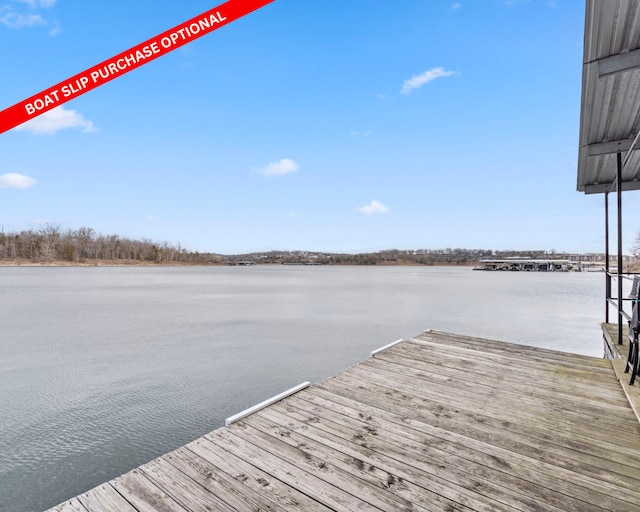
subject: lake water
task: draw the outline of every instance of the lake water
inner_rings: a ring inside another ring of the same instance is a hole
[[[603,318],[604,275],[595,273],[530,273],[474,272],[469,268],[437,267],[333,267],[257,266],[253,267],[121,268],[0,268],[0,509],[13,512],[42,511],[223,425],[225,418],[299,383],[325,378],[367,358],[371,350],[430,328],[602,357],[603,349],[599,323]]]

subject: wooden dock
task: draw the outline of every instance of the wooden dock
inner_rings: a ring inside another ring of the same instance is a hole
[[[368,360],[266,408],[230,426],[218,430],[50,510],[55,512],[240,511],[581,511],[640,512],[640,426],[608,360],[432,331],[388,348]]]

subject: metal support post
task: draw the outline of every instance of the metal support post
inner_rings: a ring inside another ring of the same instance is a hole
[[[604,196],[605,202],[605,322],[609,324],[609,300],[611,297],[611,277],[609,273],[610,269],[609,262],[610,257],[609,246],[609,202],[608,197],[609,193],[605,192]]]
[[[617,174],[616,178],[617,184],[617,232],[618,236],[617,245],[617,261],[618,315],[618,344],[623,345],[623,321],[622,274],[623,270],[622,265],[622,184],[622,155],[619,151],[617,154]]]

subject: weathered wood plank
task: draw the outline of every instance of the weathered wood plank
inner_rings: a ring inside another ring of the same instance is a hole
[[[326,450],[323,456],[319,457],[312,454],[305,446],[301,446],[287,441],[291,436],[291,432],[277,425],[275,429],[260,430],[248,428],[258,418],[252,418],[237,427],[235,434],[246,442],[265,447],[271,453],[279,457],[300,469],[314,474],[320,479],[328,484],[360,498],[363,501],[382,510],[412,510],[413,506],[411,502],[392,493],[383,492],[390,479],[397,480],[393,475],[387,474],[379,480],[372,482],[368,479],[360,478],[360,474],[355,473],[352,466],[345,468],[338,460],[340,454],[332,450]],[[421,508],[417,510],[426,510]]]
[[[352,437],[348,437],[339,433],[340,429],[334,426],[334,432],[328,432],[311,424],[305,424],[291,414],[284,415],[272,408],[260,412],[259,416],[280,424],[286,429],[293,430],[311,439],[328,446],[353,458],[375,467],[382,467],[396,478],[411,482],[433,493],[438,494],[454,502],[475,510],[488,511],[513,511],[513,507],[501,501],[495,501],[482,494],[479,482],[476,487],[469,487],[459,482],[452,482],[439,475],[444,468],[430,466],[423,464],[412,455],[392,453],[388,450],[384,452],[379,452],[370,448],[369,444],[371,440],[368,432],[358,433]]]
[[[296,488],[288,485],[269,474],[252,465],[244,459],[216,445],[204,437],[189,444],[186,448],[206,460],[238,482],[245,488],[244,492],[250,497],[258,496],[264,500],[274,503],[288,511],[317,512],[327,512],[331,509],[306,495]]]
[[[405,343],[377,355],[375,359],[385,359],[389,357],[404,358],[417,363],[416,368],[424,366],[442,368],[444,372],[451,368],[459,376],[461,371],[469,380],[481,376],[490,378],[500,374],[500,382],[515,386],[526,385],[528,377],[533,374],[536,379],[536,388],[550,391],[568,399],[576,397],[584,397],[626,407],[628,403],[618,384],[609,378],[599,380],[597,386],[593,378],[593,373],[581,372],[587,375],[578,375],[574,372],[566,372],[565,367],[557,366],[552,370],[538,366],[533,368],[514,368],[496,360],[492,357],[488,358],[472,357],[465,353],[437,350],[432,347],[427,347],[409,343]]]
[[[286,509],[270,501],[263,496],[244,485],[237,479],[233,478],[220,469],[190,450],[181,448],[161,458],[169,463],[214,495],[218,497],[235,510],[261,510],[267,512],[287,511]]]
[[[549,443],[518,435],[505,429],[511,427],[512,422],[506,422],[501,426],[501,420],[498,416],[493,423],[489,423],[483,414],[471,411],[461,419],[455,405],[448,407],[442,404],[440,412],[423,414],[419,405],[413,407],[405,394],[390,388],[379,388],[366,382],[359,384],[347,381],[344,386],[335,379],[316,385],[316,387],[352,399],[374,410],[367,413],[376,416],[391,412],[399,417],[401,422],[440,439],[442,444],[453,443],[461,445],[454,449],[463,449],[467,446],[473,447],[478,440],[479,444],[478,449],[492,453],[496,447],[502,448],[507,461],[511,453],[538,463],[546,470],[560,468],[578,476],[588,477],[586,486],[594,485],[600,481],[634,492],[638,489],[638,480],[615,471],[585,464],[585,463],[566,456]],[[384,403],[380,397],[386,395]]]
[[[55,512],[87,512],[87,510],[80,502],[76,497],[72,499],[59,505],[52,510]]]
[[[106,483],[79,496],[78,499],[82,505],[86,508],[88,512],[112,512],[116,510],[119,512],[137,512],[137,510],[114,489],[110,483]]]
[[[485,348],[479,345],[472,345],[462,342],[458,344],[452,344],[451,340],[444,340],[440,337],[426,337],[412,338],[407,342],[440,350],[458,354],[476,355],[480,357],[491,357],[503,361],[509,361],[512,366],[524,368],[534,366],[551,369],[556,365],[562,365],[569,371],[586,376],[586,373],[591,373],[594,379],[606,378],[611,365],[609,361],[605,359],[590,358],[586,361],[576,361],[569,358],[546,357],[545,355],[534,352],[530,353],[521,350],[515,343],[513,349],[493,349],[490,345]]]
[[[381,493],[389,493],[404,498],[405,502],[402,508],[396,506],[391,510],[440,510],[445,509],[470,510],[461,505],[445,498],[435,493],[429,492],[410,481],[404,479],[393,472],[392,468],[386,467],[380,465],[366,464],[359,458],[355,458],[333,447],[288,428],[279,423],[274,422],[260,415],[257,415],[246,422],[246,426],[249,430],[254,429],[271,436],[277,436],[283,442],[298,449],[311,459],[329,460],[336,466],[371,484]]]
[[[324,468],[318,468],[315,475],[302,470],[274,455],[262,448],[255,445],[250,445],[237,437],[234,433],[237,429],[236,425],[229,428],[218,430],[204,437],[220,447],[238,455],[272,476],[299,489],[304,493],[330,508],[341,510],[382,510],[368,504],[357,497],[335,487],[328,485],[321,479],[316,474]]]
[[[235,512],[235,509],[226,502],[227,492],[221,492],[214,494],[180,471],[166,460],[159,458],[144,465],[139,468],[151,482],[186,509],[192,512],[209,512],[213,510],[221,512]]]
[[[516,457],[505,457],[505,451],[488,446],[483,447],[490,453],[477,450],[477,446],[470,446],[448,449],[453,443],[443,443],[439,439],[415,429],[390,414],[378,414],[372,408],[362,407],[361,403],[330,395],[314,389],[314,393],[308,393],[286,403],[287,414],[295,413],[303,422],[331,431],[325,419],[355,431],[375,432],[375,440],[384,451],[387,445],[398,445],[419,456],[428,456],[449,468],[476,476],[533,497],[535,501],[555,507],[571,506],[571,510],[600,510],[601,506],[616,510],[640,511],[640,507],[634,500],[640,499],[640,492],[631,493],[626,502],[610,495],[612,490],[611,486],[603,487],[598,483],[601,491],[566,481],[562,471],[554,471],[552,476],[540,471],[538,467],[529,460],[520,460]],[[373,449],[372,443],[368,441],[368,446]]]
[[[605,493],[610,491],[610,486],[601,487],[602,480],[590,478],[574,470],[572,465],[568,470],[554,464],[554,460],[546,462],[539,457],[540,453],[547,453],[538,447],[546,444],[530,446],[528,437],[506,432],[500,422],[482,418],[479,422],[474,415],[467,416],[463,413],[452,408],[440,408],[424,413],[418,405],[414,407],[411,402],[403,401],[382,402],[374,390],[355,390],[355,386],[347,387],[338,386],[333,381],[316,387],[312,396],[308,394],[299,398],[313,403],[324,400],[344,406],[360,410],[364,416],[373,418],[378,421],[388,421],[398,425],[397,430],[404,435],[410,434],[412,430],[428,435],[431,439],[430,443],[440,449],[460,454],[464,457],[480,458],[483,464],[490,465],[495,461],[500,469],[509,465],[509,459],[517,466],[526,466],[528,472],[541,471],[554,479],[567,480],[589,489],[594,488]],[[635,488],[630,493],[631,500],[637,499],[639,490]]]
[[[501,370],[523,382],[527,382],[527,377],[534,376],[541,381],[541,385],[570,384],[574,385],[579,389],[583,387],[597,391],[602,390],[600,394],[615,398],[621,395],[615,381],[611,381],[611,373],[598,375],[586,370],[576,370],[566,365],[514,360],[507,356],[497,355],[464,349],[456,350],[441,350],[440,346],[432,344],[420,345],[413,343],[408,343],[388,351],[387,353],[400,355],[404,353],[411,359],[421,360],[444,366],[463,368],[472,373],[494,373]]]
[[[487,393],[461,392],[445,385],[432,384],[424,387],[419,379],[400,379],[392,372],[362,367],[349,370],[336,378],[336,382],[344,382],[348,379],[355,379],[378,386],[379,391],[387,394],[396,391],[403,391],[396,396],[401,399],[415,397],[422,400],[436,402],[445,407],[451,406],[469,412],[482,411],[482,414],[510,424],[526,423],[530,428],[545,431],[549,434],[550,438],[567,433],[582,435],[588,438],[592,437],[605,441],[610,438],[607,434],[609,425],[595,417],[569,415],[548,409],[545,404],[538,404],[525,400],[519,401],[492,391]]]
[[[154,484],[146,477],[140,469],[136,469],[113,480],[111,483],[116,490],[128,501],[133,505],[138,512],[189,512],[189,510],[180,505],[176,500]]]
[[[345,372],[344,376],[352,376],[394,389],[403,390],[407,395],[415,394],[422,397],[436,397],[444,401],[453,400],[462,407],[480,408],[488,415],[497,416],[505,420],[526,421],[543,426],[552,432],[570,428],[587,435],[607,439],[607,432],[615,429],[619,432],[624,429],[629,434],[640,435],[640,425],[636,428],[626,423],[618,424],[615,418],[602,414],[584,414],[574,411],[556,408],[543,402],[533,400],[529,397],[519,397],[496,388],[478,394],[472,386],[466,386],[459,383],[438,383],[432,380],[427,384],[418,377],[404,375],[400,378],[398,372],[381,365],[374,367],[370,364],[364,363]]]
[[[426,332],[406,340],[407,344],[415,344],[423,347],[436,346],[441,350],[454,352],[462,350],[471,351],[496,357],[507,357],[515,362],[513,364],[539,364],[550,366],[557,364],[581,366],[588,371],[594,367],[596,375],[606,375],[610,366],[609,362],[604,358],[589,356],[515,343],[511,343],[481,338],[476,338],[462,335],[445,333],[433,331]]]
[[[512,425],[533,425],[537,430],[549,428],[548,436],[542,442],[533,436],[522,435],[518,439],[519,443],[532,448],[534,451],[548,451],[553,450],[553,454],[565,463],[576,462],[604,470],[608,472],[619,473],[634,479],[640,478],[640,471],[634,458],[616,454],[616,460],[612,461],[607,458],[607,454],[594,455],[595,445],[580,440],[557,442],[557,436],[560,431],[554,424],[537,420],[535,411],[531,413],[529,409],[519,410],[517,415],[512,409],[508,415],[481,398],[470,399],[438,390],[437,399],[444,409],[447,403],[454,411],[465,410],[470,414],[479,408],[483,412],[475,416],[476,422],[482,424],[485,420],[485,416],[493,417],[497,423],[503,422],[505,429],[510,429]],[[411,399],[411,393],[415,393],[420,398],[428,398],[429,392],[417,392],[413,386],[404,382],[391,382],[377,374],[367,375],[372,380],[360,382],[361,391],[371,387],[375,382],[375,397],[373,403],[380,400],[380,396],[395,397],[399,400],[406,401]],[[576,424],[556,416],[559,425],[571,430]],[[485,434],[495,439],[503,437],[501,432],[489,430]],[[452,418],[444,418],[448,421],[454,421],[458,413],[454,412]],[[463,429],[468,427],[464,422],[458,425]],[[512,431],[507,431],[509,437],[513,437]],[[341,378],[332,384],[343,382]],[[512,404],[505,404],[504,408],[509,408]],[[514,404],[511,409],[518,408]]]
[[[500,361],[509,361],[512,366],[525,368],[532,366],[538,366],[552,370],[556,367],[561,366],[577,377],[591,375],[596,379],[607,378],[611,364],[608,360],[599,357],[587,356],[535,347],[530,347],[514,343],[507,343],[490,340],[471,338],[463,336],[438,333],[431,333],[427,336],[423,335],[408,339],[402,345],[410,349],[414,347],[418,349],[427,351],[435,349],[453,354],[474,354],[481,358],[490,358]]]
[[[572,377],[578,381],[591,382],[599,382],[603,385],[610,385],[610,374],[611,362],[605,359],[591,358],[589,362],[583,362],[578,365],[562,360],[558,361],[538,356],[522,356],[504,351],[485,351],[478,347],[468,346],[463,344],[457,345],[441,344],[436,340],[412,339],[401,347],[396,347],[388,352],[398,352],[399,348],[421,352],[426,355],[437,354],[455,358],[456,357],[497,364],[523,372],[531,370],[543,373],[550,377],[557,373],[559,368],[562,368],[562,373]]]
[[[433,330],[428,330],[413,338],[451,346],[455,348],[464,347],[474,347],[485,352],[510,354],[515,358],[520,357],[533,360],[554,361],[560,363],[580,364],[584,362],[587,366],[596,365],[606,369],[610,368],[606,360],[589,356],[521,344],[482,338]]]
[[[557,507],[567,503],[582,511],[601,512],[601,509],[579,500],[574,500],[565,495],[561,497],[529,482],[503,476],[498,472],[482,466],[430,447],[430,437],[424,436],[416,442],[386,432],[371,422],[347,422],[337,414],[324,410],[321,419],[314,413],[322,411],[306,411],[289,405],[283,415],[308,426],[312,429],[320,429],[343,438],[360,439],[368,449],[393,458],[399,461],[411,460],[410,465],[424,472],[424,478],[431,479],[435,476],[451,483],[453,488],[457,486],[474,491],[493,502],[499,502],[522,511],[538,511],[542,502],[548,512],[565,510]],[[269,412],[277,413],[277,408]]]
[[[573,383],[569,378],[550,384],[544,381],[538,372],[530,372],[523,374],[517,374],[509,368],[492,368],[493,371],[475,372],[461,366],[456,368],[442,365],[440,360],[435,364],[422,361],[400,355],[396,353],[383,354],[367,363],[373,366],[386,363],[408,375],[417,376],[426,381],[452,382],[468,387],[472,386],[492,389],[504,390],[505,394],[528,397],[539,400],[544,399],[546,404],[551,404],[558,407],[571,409],[575,403],[583,410],[588,407],[598,411],[605,410],[612,414],[624,414],[628,409],[628,401],[621,402],[620,398],[624,399],[623,395],[615,393],[617,399],[613,402],[601,396],[589,397],[575,392],[569,393],[564,389]],[[583,385],[580,390],[590,389]],[[535,382],[534,387],[529,383]]]
[[[589,417],[596,418],[604,425],[608,424],[640,435],[640,426],[634,418],[627,418],[628,404],[624,407],[578,397],[567,399],[547,390],[538,391],[534,386],[518,385],[505,382],[503,376],[509,373],[508,369],[492,377],[479,376],[475,379],[451,376],[449,372],[440,368],[432,368],[409,366],[406,359],[383,356],[361,364],[358,368],[363,369],[371,367],[376,373],[380,370],[386,374],[402,375],[414,382],[418,380],[428,386],[435,385],[446,385],[447,390],[457,393],[461,391],[467,396],[491,396],[495,403],[512,405],[512,408],[543,409],[546,415],[554,415],[569,419],[573,419]],[[531,376],[527,381],[536,382],[535,376]],[[626,420],[618,419],[623,414]]]
[[[401,506],[395,505],[391,510],[434,510],[446,509],[469,510],[460,505],[437,494],[428,492],[411,482],[407,481],[396,475],[388,468],[367,464],[361,460],[350,456],[325,444],[304,436],[294,430],[290,430],[259,415],[246,422],[247,429],[254,429],[273,437],[277,436],[280,441],[297,448],[310,460],[329,460],[337,467],[371,484],[381,493],[389,493],[405,499]]]

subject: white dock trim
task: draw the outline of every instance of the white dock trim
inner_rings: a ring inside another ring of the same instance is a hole
[[[307,381],[302,383],[279,394],[268,399],[225,419],[225,426],[228,426],[256,412],[269,406],[310,386],[310,382]]]
[[[399,339],[395,341],[377,349],[371,352],[370,356],[373,357],[378,353],[404,341],[403,339]]]

